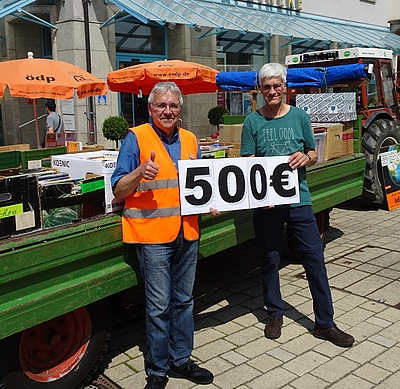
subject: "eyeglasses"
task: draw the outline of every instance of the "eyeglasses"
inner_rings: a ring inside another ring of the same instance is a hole
[[[165,111],[167,108],[168,106],[171,111],[176,111],[180,110],[181,106],[182,105],[172,103],[172,104],[161,103],[155,104],[156,103],[151,103],[155,110],[161,111]]]
[[[264,91],[268,92],[272,90],[273,89],[278,92],[282,90],[283,84],[276,84],[274,85],[262,85],[261,87],[262,91]]]

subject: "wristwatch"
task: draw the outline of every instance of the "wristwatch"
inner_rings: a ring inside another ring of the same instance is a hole
[[[311,161],[312,158],[311,157],[308,152],[304,155],[306,155],[309,161]]]

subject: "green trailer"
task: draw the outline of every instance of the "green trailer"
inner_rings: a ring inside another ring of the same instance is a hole
[[[137,262],[132,247],[122,243],[121,218],[118,214],[109,214],[103,217],[80,223],[33,233],[0,241],[0,261],[1,265],[0,286],[0,339],[1,344],[0,387],[20,389],[25,388],[71,389],[80,387],[92,377],[98,365],[97,360],[101,357],[108,334],[108,297],[139,284],[140,280]],[[326,213],[335,205],[359,195],[362,191],[365,166],[365,155],[356,153],[336,160],[318,164],[308,169],[308,180],[312,195],[316,214]],[[254,238],[251,209],[231,212],[226,212],[217,217],[201,215],[201,236],[199,257],[203,258]]]

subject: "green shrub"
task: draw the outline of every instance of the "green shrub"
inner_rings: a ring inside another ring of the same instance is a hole
[[[217,127],[219,132],[219,124],[223,124],[223,116],[225,115],[229,115],[229,111],[224,107],[220,106],[216,106],[212,108],[211,108],[208,113],[208,117],[210,124],[218,126]]]
[[[120,116],[110,116],[104,120],[102,127],[102,131],[105,138],[109,140],[114,140],[116,143],[116,147],[118,147],[118,141],[122,139],[126,136],[129,126],[125,118]]]

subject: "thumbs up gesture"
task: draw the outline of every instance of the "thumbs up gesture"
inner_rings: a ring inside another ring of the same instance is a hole
[[[149,158],[142,164],[140,165],[139,170],[142,177],[143,178],[147,180],[154,180],[158,173],[159,167],[159,166],[155,161],[156,155],[154,151],[151,151]]]

